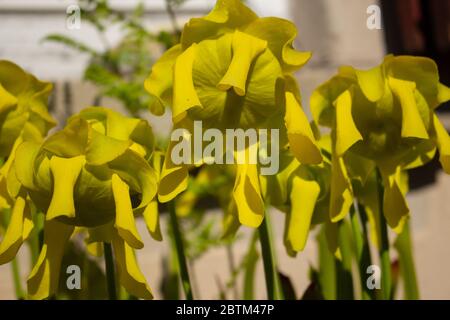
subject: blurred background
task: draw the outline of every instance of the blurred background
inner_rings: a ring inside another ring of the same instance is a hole
[[[68,116],[89,105],[101,105],[146,118],[162,139],[169,134],[171,126],[170,115],[159,117],[152,116],[144,109],[150,101],[141,84],[150,71],[152,64],[164,50],[175,43],[185,22],[191,17],[204,15],[214,6],[215,0],[70,1],[66,0],[0,0],[0,59],[11,60],[41,79],[54,82],[55,90],[50,103],[51,112],[62,125]],[[313,89],[334,74],[340,65],[349,64],[359,68],[368,68],[379,64],[387,53],[431,56],[438,63],[442,82],[450,86],[450,1],[446,0],[276,0],[246,0],[247,4],[260,16],[276,16],[293,20],[300,30],[295,47],[313,52],[313,58],[298,74],[305,110],[309,109],[308,99]],[[450,177],[445,176],[434,161],[423,168],[411,172],[409,201],[411,209],[416,264],[422,299],[450,299],[450,277],[447,271],[450,267],[450,208],[445,200],[450,194]],[[190,250],[190,266],[194,284],[194,292],[198,298],[239,298],[241,287],[239,264],[246,256],[252,232],[242,227],[233,245],[222,244],[218,238],[221,216],[214,208],[203,211],[201,225],[191,224],[186,227],[186,237],[194,239]],[[310,241],[304,252],[293,258],[287,257],[283,244],[284,213],[271,211],[280,270],[286,276],[297,296],[301,297],[310,284],[308,270],[317,264],[316,241]],[[168,241],[157,242],[145,236],[145,249],[137,252],[141,267],[157,298],[167,298],[167,254],[170,250]],[[0,299],[15,298],[9,265],[2,265],[0,269]],[[255,259],[255,298],[265,298],[265,292],[261,260]],[[450,130],[450,112],[443,112],[439,115],[446,127]],[[367,19],[381,19],[379,28],[372,28]],[[25,247],[20,258],[23,265],[28,263]],[[147,234],[144,223],[140,222],[141,235]],[[27,268],[22,268],[24,282],[28,273]],[[163,235],[166,227],[164,214],[162,220]],[[377,8],[381,8],[381,15],[377,17]],[[77,14],[79,7],[81,11],[79,22]]]

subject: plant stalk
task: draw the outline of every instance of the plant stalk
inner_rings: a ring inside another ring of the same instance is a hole
[[[107,287],[108,292],[109,300],[117,300],[117,293],[115,275],[115,269],[113,256],[112,252],[112,248],[110,243],[104,242],[103,245],[104,248],[105,266],[106,273]]]
[[[267,295],[269,300],[278,300],[282,299],[280,282],[277,269],[272,237],[270,227],[270,220],[269,215],[267,212],[259,228],[259,235],[261,247],[264,268],[266,284],[267,291]]]
[[[381,294],[380,298],[383,300],[391,300],[392,285],[391,264],[389,252],[389,242],[387,224],[384,214],[384,208],[383,210],[384,200],[384,188],[382,179],[381,174],[377,167],[377,175],[378,193],[380,222],[381,240],[381,245],[379,249],[379,253],[381,264]]]
[[[175,207],[175,201],[173,200],[168,203],[170,218],[170,222],[174,240],[175,242],[177,257],[183,289],[187,300],[193,300],[192,286],[187,265],[186,258],[182,236],[181,234]]]

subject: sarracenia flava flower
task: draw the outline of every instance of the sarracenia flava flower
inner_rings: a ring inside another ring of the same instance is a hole
[[[411,56],[387,56],[381,65],[366,71],[357,70],[351,67],[341,67],[337,75],[315,90],[311,98],[311,109],[316,123],[331,128],[333,141],[330,215],[333,222],[339,221],[347,214],[353,201],[352,179],[356,179],[365,184],[375,168],[380,169],[385,189],[383,203],[385,217],[389,226],[399,233],[409,214],[409,209],[405,199],[405,189],[402,180],[402,171],[420,166],[431,160],[438,148],[440,155],[440,160],[445,171],[450,174],[450,138],[434,111],[441,104],[450,99],[450,89],[439,82],[438,70],[436,65],[431,59]],[[372,190],[371,195],[376,197],[378,193]]]
[[[15,202],[10,223],[0,247],[0,261],[4,263],[13,259],[22,243],[27,237],[32,227],[28,202],[28,197],[40,211],[45,213],[44,242],[39,258],[28,279],[28,293],[30,298],[39,299],[45,298],[55,293],[58,286],[59,271],[65,245],[77,227],[85,227],[89,233],[88,243],[103,242],[112,243],[118,268],[120,282],[129,293],[142,298],[152,298],[151,291],[136,261],[134,249],[141,249],[144,245],[135,225],[135,214],[141,213],[153,222],[157,220],[153,199],[157,188],[157,173],[150,163],[153,159],[153,136],[151,128],[145,120],[124,117],[116,112],[100,107],[91,107],[70,118],[65,128],[50,136],[41,143],[30,141],[20,144],[17,149],[13,167],[17,180],[8,181],[8,189],[14,190]]]
[[[288,254],[293,256],[298,252],[303,250],[306,244],[311,226],[328,221],[329,199],[329,179],[331,175],[330,168],[331,166],[326,157],[320,165],[303,165],[299,163],[297,159],[288,152],[282,152],[280,156],[280,172],[274,176],[261,176],[261,183],[264,196],[271,205],[286,213],[284,236],[284,243]]]
[[[284,131],[281,146],[286,147],[289,141],[290,149],[301,163],[319,164],[322,159],[311,129],[301,106],[300,96],[293,72],[301,68],[311,57],[311,52],[298,52],[292,46],[297,34],[296,26],[289,21],[272,17],[260,18],[238,0],[218,0],[214,9],[205,17],[192,19],[185,25],[181,37],[181,43],[168,50],[155,64],[149,77],[144,84],[146,88],[155,98],[150,108],[156,114],[162,114],[166,105],[171,107],[174,126],[187,128],[192,127],[192,121],[201,120],[204,128],[232,129],[265,128],[276,128]],[[264,215],[264,207],[258,177],[257,164],[237,164],[237,177],[233,194],[242,224],[255,227],[261,223]],[[169,201],[186,188],[188,171],[186,166],[172,164],[169,152],[166,157],[160,181],[159,200],[163,202]],[[168,152],[172,149],[169,145]]]
[[[55,121],[48,112],[47,107],[48,99],[52,89],[52,84],[47,82],[43,82],[37,79],[32,75],[27,73],[14,63],[2,59],[0,62],[0,156],[5,161],[0,171],[0,208],[11,207],[12,200],[6,187],[6,179],[10,173],[10,169],[13,162],[15,151],[18,145],[24,141],[28,141],[41,142],[51,128],[55,125]]]

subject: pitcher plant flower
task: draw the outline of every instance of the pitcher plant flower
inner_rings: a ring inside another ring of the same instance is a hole
[[[286,214],[284,232],[284,243],[288,254],[294,256],[305,248],[307,241],[310,229],[316,225],[326,222],[328,218],[330,192],[329,181],[331,174],[331,164],[324,156],[324,161],[319,165],[303,165],[288,151],[281,152],[280,171],[277,175],[271,176],[261,176],[261,182],[264,198],[273,206]]]
[[[353,201],[354,192],[351,181],[357,179],[364,185],[376,167],[380,171],[384,187],[383,210],[388,225],[397,232],[401,231],[410,212],[405,197],[405,184],[402,180],[403,171],[423,165],[434,157],[436,150],[439,150],[441,164],[446,173],[450,173],[450,137],[436,115],[435,110],[440,104],[450,100],[450,89],[439,82],[438,68],[432,59],[420,57],[387,55],[381,65],[369,70],[359,70],[349,66],[341,67],[337,75],[316,89],[311,98],[311,108],[315,123],[330,128],[333,142],[330,215],[333,222],[339,221],[348,213]],[[371,192],[372,196],[376,196],[377,192]]]
[[[301,163],[318,164],[322,159],[307,118],[302,109],[299,91],[293,73],[307,63],[311,56],[311,52],[301,52],[294,49],[293,45],[297,32],[295,25],[289,21],[273,17],[261,18],[238,0],[218,0],[213,10],[204,17],[191,19],[184,27],[181,37],[181,43],[168,50],[154,65],[150,75],[145,82],[146,89],[154,98],[149,110],[159,115],[164,112],[165,107],[171,107],[173,124],[175,128],[192,126],[193,121],[202,121],[205,128],[216,128],[222,131],[229,129],[248,129],[275,128],[287,131],[286,141],[279,141],[283,148],[288,146]],[[259,226],[264,215],[264,207],[258,176],[258,169],[256,164],[245,163],[237,165],[237,176],[233,193],[241,223],[253,227]],[[167,202],[186,189],[187,185],[188,166],[171,163],[169,146],[160,180],[159,199],[163,202]],[[241,156],[249,152],[247,145],[247,150],[240,150]],[[227,150],[235,152],[239,150]]]
[[[51,128],[55,126],[55,121],[49,113],[47,107],[49,96],[53,87],[51,83],[42,81],[25,71],[17,65],[9,61],[4,60],[0,60],[0,156],[5,161],[0,169],[0,207],[5,208],[9,208],[13,201],[6,187],[6,183],[14,157],[15,151],[20,143],[27,141],[41,142]]]
[[[158,221],[153,203],[157,187],[157,173],[151,164],[154,146],[152,129],[145,120],[125,117],[114,111],[100,107],[90,107],[69,118],[66,126],[40,143],[35,141],[26,141],[18,146],[13,167],[17,181],[9,181],[9,189],[14,191],[15,200],[11,221],[0,247],[0,259],[3,263],[13,259],[30,229],[29,207],[26,201],[28,197],[41,212],[45,213],[44,236],[44,243],[38,259],[28,279],[28,293],[30,298],[42,299],[56,293],[62,256],[67,242],[77,227],[85,228],[89,233],[88,243],[106,242],[112,244],[118,269],[120,282],[129,293],[141,298],[152,299],[152,293],[137,263],[134,250],[143,248],[144,244],[135,224],[135,215],[142,214],[153,221]]]

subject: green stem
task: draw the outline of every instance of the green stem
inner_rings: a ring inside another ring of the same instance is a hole
[[[396,238],[395,246],[399,254],[400,269],[403,278],[405,297],[405,299],[410,300],[416,300],[420,299],[419,289],[418,287],[412,247],[410,232],[410,227],[409,223],[406,223],[403,232]]]
[[[103,245],[104,249],[105,265],[107,284],[107,288],[110,301],[111,300],[117,300],[117,294],[115,276],[115,270],[113,257],[111,244],[104,241]]]
[[[182,283],[185,294],[187,300],[193,300],[192,286],[191,283],[187,266],[186,258],[184,250],[184,246],[183,241],[178,223],[175,206],[175,201],[173,200],[168,203],[170,218],[171,228],[176,247],[177,258],[179,266]]]
[[[338,223],[338,238],[341,255],[341,260],[336,259],[337,283],[337,299],[342,300],[353,300],[354,298],[352,271],[352,249],[351,245],[352,243],[350,226],[348,224],[346,220],[343,220]]]
[[[380,226],[381,246],[379,249],[379,253],[381,264],[381,300],[390,300],[391,298],[392,281],[391,270],[391,264],[389,252],[389,243],[388,234],[387,223],[385,219],[383,207],[384,201],[384,188],[381,176],[379,169],[377,169],[378,195],[379,204]]]
[[[17,258],[16,258],[11,261],[12,270],[13,274],[13,278],[15,290],[16,298],[20,300],[24,299],[25,297],[21,282],[20,270]]]
[[[262,255],[265,275],[266,284],[268,299],[271,300],[279,300],[282,298],[281,293],[281,289],[276,262],[273,245],[272,237],[270,227],[270,220],[269,215],[267,212],[259,228],[259,235],[261,246]]]
[[[337,281],[336,268],[337,268],[334,255],[330,250],[328,246],[326,237],[325,226],[323,226],[317,238],[318,239],[319,253],[319,279],[321,290],[323,295],[326,300],[336,300],[337,295],[336,294],[337,290],[336,287]]]
[[[360,279],[361,291],[361,296],[362,300],[369,300],[374,299],[374,292],[368,288],[366,284],[367,270],[371,264],[370,250],[368,240],[366,224],[366,215],[364,207],[363,207],[358,203],[350,210],[353,235],[355,242],[358,263]],[[357,212],[359,213],[359,218],[357,213]]]

